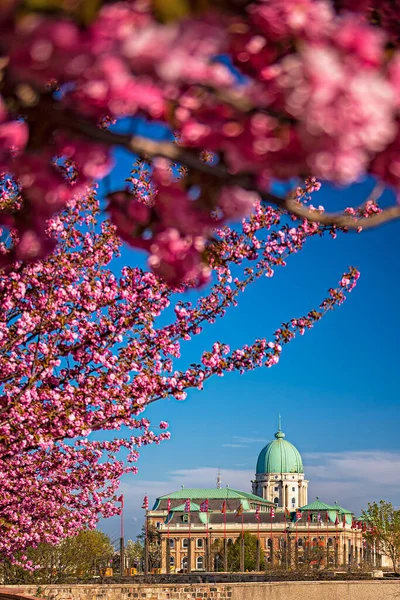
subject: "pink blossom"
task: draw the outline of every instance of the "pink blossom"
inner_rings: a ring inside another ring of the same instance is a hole
[[[256,203],[260,201],[258,194],[243,189],[238,186],[222,187],[218,200],[218,204],[223,212],[226,219],[233,220],[237,220],[249,216]]]

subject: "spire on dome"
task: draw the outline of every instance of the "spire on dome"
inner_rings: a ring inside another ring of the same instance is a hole
[[[279,412],[278,417],[278,430],[275,434],[275,438],[277,439],[281,439],[285,438],[285,434],[282,432],[281,427],[281,415]]]

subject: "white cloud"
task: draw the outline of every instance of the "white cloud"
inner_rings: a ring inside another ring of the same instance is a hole
[[[265,442],[265,439],[259,438],[247,437],[237,436],[233,436],[234,439],[239,441],[239,442],[247,444],[255,442],[259,443],[260,442]]]
[[[309,500],[318,495],[327,502],[332,504],[334,500],[358,513],[367,506],[368,502],[384,499],[399,505],[400,491],[400,453],[379,451],[355,451],[339,453],[311,453],[303,455],[306,476],[309,481]]]
[[[244,444],[235,444],[227,443],[220,446],[224,447],[237,448],[241,448],[248,447]]]

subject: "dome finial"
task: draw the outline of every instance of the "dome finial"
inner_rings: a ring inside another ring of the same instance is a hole
[[[281,439],[285,438],[285,434],[282,432],[281,427],[281,415],[279,412],[278,417],[278,430],[275,434],[275,438],[277,439]]]

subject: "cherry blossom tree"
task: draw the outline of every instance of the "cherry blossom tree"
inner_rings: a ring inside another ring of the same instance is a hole
[[[334,227],[286,217],[281,210],[257,204],[254,212],[236,231],[225,227],[214,232],[214,242],[207,248],[207,262],[214,273],[213,283],[196,302],[183,301],[181,294],[198,283],[168,285],[156,274],[129,267],[119,268],[112,261],[119,255],[120,241],[114,225],[100,219],[101,213],[95,191],[89,187],[82,195],[71,198],[63,212],[48,220],[46,234],[56,249],[44,259],[3,265],[0,281],[0,553],[27,567],[33,567],[22,550],[43,543],[55,544],[87,527],[94,527],[100,516],[108,517],[119,512],[116,491],[122,474],[135,473],[139,447],[169,439],[168,424],[164,421],[152,428],[142,413],[149,404],[169,397],[184,401],[188,390],[202,387],[209,377],[233,371],[243,372],[262,366],[270,367],[278,362],[284,345],[313,326],[326,312],[341,304],[357,281],[358,272],[351,267],[317,309],[281,325],[269,340],[259,338],[240,348],[232,349],[220,341],[205,350],[197,363],[178,368],[174,363],[181,355],[182,343],[201,333],[204,323],[213,323],[237,303],[239,294],[260,277],[273,275],[275,269],[285,265],[288,256],[301,250],[310,237],[337,234]],[[3,200],[15,205],[21,202],[19,189],[6,180]],[[0,245],[0,256],[6,256],[22,243],[16,234],[11,232],[11,241]],[[309,182],[302,195],[307,199],[316,182]],[[165,272],[169,262],[164,258],[155,269]],[[101,431],[106,432],[101,437],[90,435]]]
[[[355,207],[340,216],[300,202],[295,189],[308,177],[348,186],[368,174],[376,179],[380,192],[386,185],[398,194],[400,171],[399,109],[400,103],[399,0],[128,0],[124,2],[49,0],[1,0],[0,5],[0,30],[2,42],[0,124],[0,168],[22,187],[20,207],[1,206],[0,222],[18,235],[13,252],[3,257],[4,264],[46,256],[51,245],[45,232],[47,219],[64,208],[72,196],[94,180],[105,177],[113,167],[113,147],[123,147],[149,161],[141,182],[148,188],[144,199],[135,186],[111,191],[108,209],[122,239],[148,253],[150,268],[172,281],[195,277],[201,284],[208,271],[204,251],[215,227],[248,215],[257,201],[284,209],[308,221],[359,230],[400,216],[398,204],[364,218]],[[165,124],[166,140],[153,140],[134,133],[137,118]],[[276,179],[295,183],[286,198],[272,194],[272,184]],[[123,134],[109,126],[124,117],[131,123]],[[166,168],[165,161],[178,164],[175,170]]]

